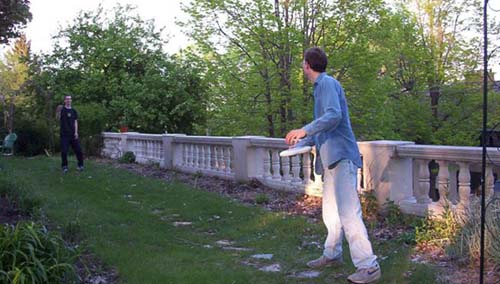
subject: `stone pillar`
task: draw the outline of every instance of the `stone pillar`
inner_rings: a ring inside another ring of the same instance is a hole
[[[175,137],[180,136],[185,136],[185,134],[163,134],[162,136],[163,150],[163,163],[160,163],[160,166],[166,169],[173,169],[175,166],[176,157],[181,157],[182,159],[182,148],[180,147],[176,147],[175,142]]]
[[[363,158],[363,168],[364,190],[374,190],[379,206],[381,206],[389,200],[393,201],[398,204],[400,201],[413,199],[413,190],[412,186],[413,176],[413,167],[411,158],[402,158],[398,157],[396,151],[398,146],[407,145],[413,145],[415,142],[401,141],[390,141],[380,140],[382,141],[359,142],[358,145]]]
[[[124,133],[120,133],[121,139],[119,146],[119,148],[120,152],[118,153],[117,158],[121,158],[124,154],[124,153],[128,151],[128,147],[127,134],[125,131]]]
[[[253,178],[257,176],[262,175],[263,161],[262,153],[255,147],[251,147],[251,140],[255,136],[242,136],[240,137],[234,137],[232,140],[232,144],[234,156],[233,161],[233,169],[236,181],[244,182],[248,182]]]

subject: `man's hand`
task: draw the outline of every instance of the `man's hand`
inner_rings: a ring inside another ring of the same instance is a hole
[[[285,142],[289,145],[295,145],[299,140],[299,139],[304,137],[308,134],[302,129],[295,129],[291,131],[286,135]]]

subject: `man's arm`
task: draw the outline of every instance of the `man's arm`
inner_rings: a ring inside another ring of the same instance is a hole
[[[78,139],[78,122],[76,119],[74,124],[75,128],[75,131],[74,135],[75,139]]]
[[[322,85],[320,90],[318,90],[317,98],[317,102],[323,109],[323,114],[302,128],[307,134],[307,136],[311,136],[317,133],[325,131],[334,128],[338,126],[342,118],[342,112],[340,107],[340,103],[339,94],[335,84],[331,81]]]

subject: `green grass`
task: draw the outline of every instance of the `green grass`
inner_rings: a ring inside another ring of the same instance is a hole
[[[215,194],[194,189],[182,184],[144,177],[87,160],[84,173],[76,172],[73,167],[68,174],[61,174],[59,158],[38,157],[29,159],[10,157],[1,159],[0,182],[10,181],[18,184],[40,201],[41,211],[52,223],[58,224],[67,235],[77,235],[87,247],[107,264],[118,269],[121,283],[309,283],[346,283],[346,277],[355,270],[351,263],[347,246],[344,250],[345,266],[322,269],[320,277],[312,279],[298,279],[289,276],[307,270],[305,262],[320,255],[321,250],[314,246],[303,246],[310,241],[323,242],[325,230],[321,222],[314,224],[301,217],[286,216],[285,214],[268,212],[257,207],[243,205]],[[434,283],[434,271],[426,266],[416,266],[407,260],[412,248],[395,241],[374,243],[375,254],[385,257],[380,261],[384,278],[378,283]],[[215,243],[219,240],[234,241],[234,246],[254,249],[241,252],[220,249]],[[278,273],[263,272],[242,262],[251,262],[259,267],[276,263],[280,263],[282,270]],[[272,260],[253,260],[250,255],[267,253],[274,254]],[[174,222],[193,222],[187,226],[174,226]],[[406,271],[412,271],[409,277],[405,276]],[[70,160],[71,165],[75,165],[75,160]]]

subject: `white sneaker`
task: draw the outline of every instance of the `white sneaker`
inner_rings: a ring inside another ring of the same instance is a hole
[[[347,278],[350,282],[355,283],[363,284],[368,283],[373,283],[375,282],[381,278],[381,270],[379,265],[378,264],[375,266],[370,268],[366,268],[358,269],[355,273],[351,275]]]
[[[332,259],[329,258],[323,255],[318,258],[314,260],[307,262],[307,266],[311,268],[318,268],[329,265],[338,264],[342,264],[343,262],[342,258],[340,257]]]

